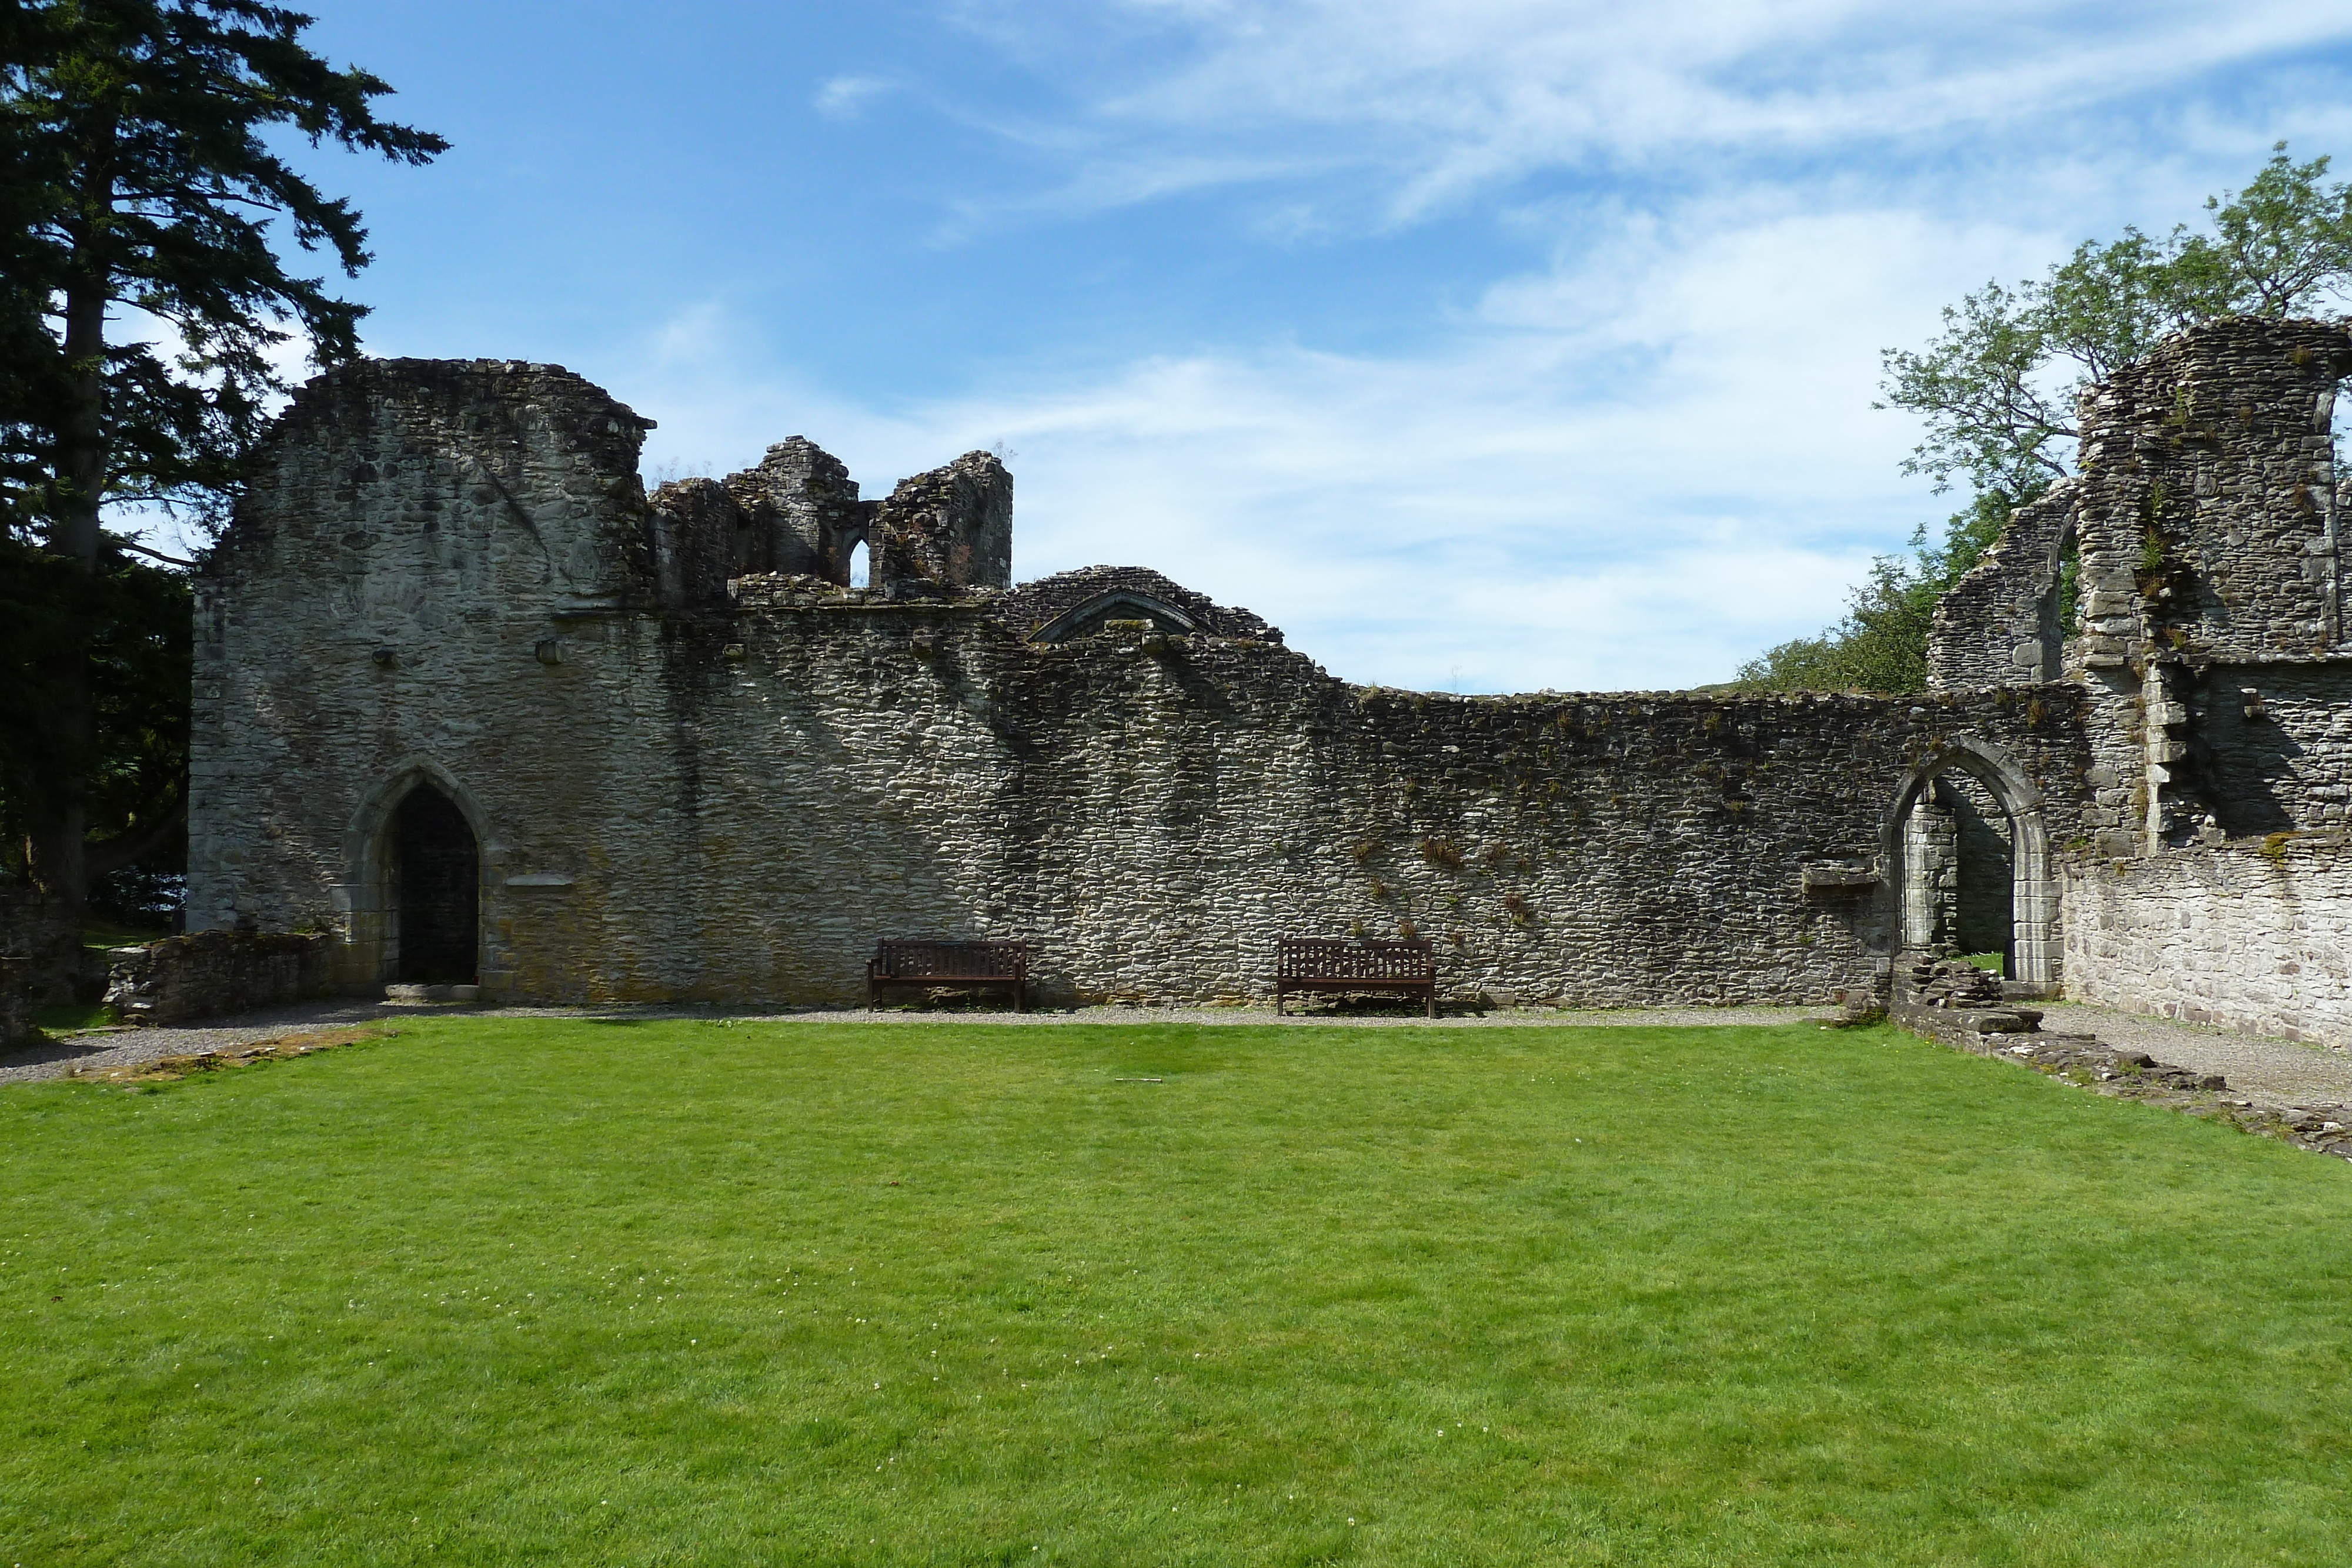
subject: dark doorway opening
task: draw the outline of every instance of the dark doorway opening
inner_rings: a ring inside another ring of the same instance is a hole
[[[455,803],[430,784],[420,782],[403,800],[394,821],[394,838],[398,916],[398,981],[431,984],[473,984],[478,979],[479,852],[471,827]]]

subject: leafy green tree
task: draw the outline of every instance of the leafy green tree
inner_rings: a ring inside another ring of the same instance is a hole
[[[1927,650],[1935,606],[1941,594],[1980,558],[2006,525],[2011,509],[2004,495],[1984,493],[1966,510],[1950,518],[1942,546],[1929,545],[1924,526],[1913,535],[1911,555],[1875,557],[1865,580],[1851,592],[1845,618],[1820,636],[1784,642],[1740,666],[1732,684],[1745,689],[1781,691],[1854,690],[1893,693],[1924,690],[1927,678]]]
[[[1969,505],[1948,519],[1941,544],[1930,547],[1923,527],[1908,557],[1882,557],[1852,597],[1846,620],[1820,636],[1780,644],[1741,667],[1736,684],[1757,689],[1918,690],[1925,683],[1927,642],[1935,601],[1983,555],[2014,510],[2073,472],[2080,394],[2171,332],[2202,320],[2232,314],[2280,317],[2317,309],[2352,286],[2352,183],[2325,184],[2328,158],[2294,164],[2283,141],[2243,191],[2207,200],[2210,233],[2179,225],[2160,238],[2129,228],[2110,243],[2085,241],[2042,278],[2007,287],[1994,281],[1943,311],[1943,331],[1923,350],[1884,353],[1884,403],[1921,416],[1926,430],[1903,471],[1930,476],[1939,493],[1960,480],[1973,491]]]
[[[377,119],[371,102],[391,89],[365,70],[335,68],[299,42],[310,16],[250,0],[17,0],[0,11],[0,531],[45,559],[0,558],[1,591],[34,608],[39,635],[8,640],[6,677],[34,695],[1,713],[0,787],[22,870],[44,887],[79,904],[94,873],[146,851],[184,811],[184,768],[163,761],[185,728],[185,594],[160,587],[100,524],[109,507],[146,502],[216,526],[234,498],[247,453],[283,386],[275,354],[298,338],[321,367],[354,356],[362,308],[290,267],[284,246],[330,253],[347,276],[370,260],[358,214],[299,175],[270,141],[273,131],[420,164],[446,147],[439,137]],[[127,704],[112,682],[177,678],[179,719],[161,719],[160,688]],[[176,632],[134,622],[144,614],[175,620]]]

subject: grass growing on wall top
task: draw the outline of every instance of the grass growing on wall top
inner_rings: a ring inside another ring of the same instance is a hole
[[[0,1089],[0,1548],[8,1563],[2271,1563],[2335,1562],[2352,1494],[2352,1292],[2338,1258],[2352,1170],[2273,1145],[1876,1030],[740,1025],[436,1019],[383,1042],[131,1092],[64,1083]]]
[[[68,1002],[37,1008],[33,1013],[34,1023],[42,1030],[52,1033],[107,1027],[118,1021],[115,1010],[110,1005],[101,1002]]]

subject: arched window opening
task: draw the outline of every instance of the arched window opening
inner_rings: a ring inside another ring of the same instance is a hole
[[[867,545],[861,539],[853,549],[849,556],[848,582],[850,587],[862,588],[869,586],[869,556]]]
[[[1095,635],[1111,620],[1149,621],[1155,631],[1172,635],[1190,635],[1200,628],[1191,614],[1154,594],[1120,587],[1096,595],[1062,612],[1030,632],[1031,641],[1050,643]]]
[[[2081,549],[2075,529],[2070,523],[2062,537],[2052,604],[2052,628],[2047,639],[2053,653],[2045,661],[2042,678],[2053,681],[2063,678],[2063,672],[2073,664],[2072,646],[2081,636]]]
[[[411,984],[473,984],[477,979],[479,931],[479,851],[472,829],[456,803],[430,783],[419,781],[402,800],[392,823],[392,877],[397,936],[396,979]]]
[[[2332,392],[2329,423],[2331,444],[2332,466],[2340,488],[2345,481],[2345,459],[2347,432],[2352,432],[2352,399],[2347,396],[2347,387],[2352,387],[2352,381],[2338,380]]]

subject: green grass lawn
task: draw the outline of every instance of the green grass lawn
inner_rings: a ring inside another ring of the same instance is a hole
[[[391,1040],[139,1091],[56,1083],[0,1089],[0,1563],[1733,1563],[2338,1564],[2352,1520],[2352,1168],[1880,1030],[614,1024],[439,1019]]]

